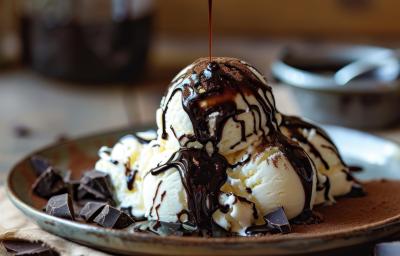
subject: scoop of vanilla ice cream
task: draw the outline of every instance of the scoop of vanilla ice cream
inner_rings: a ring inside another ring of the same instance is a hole
[[[115,196],[120,207],[132,207],[132,215],[138,218],[144,217],[145,211],[142,196],[142,176],[141,172],[142,168],[140,168],[139,163],[140,158],[152,158],[152,156],[147,153],[153,153],[147,150],[143,154],[144,148],[148,147],[147,145],[142,143],[139,138],[132,135],[127,135],[122,138],[115,144],[113,148],[103,147],[99,150],[99,156],[100,158],[95,165],[95,169],[109,174],[110,178],[115,190]],[[127,185],[127,171],[132,170],[136,172],[134,181],[132,185],[132,189],[129,189]],[[151,132],[147,132],[142,134],[150,138],[151,136]]]
[[[218,152],[223,155],[227,155],[245,149],[251,145],[258,144],[262,135],[268,133],[269,129],[266,125],[266,121],[269,117],[270,113],[266,113],[261,105],[260,100],[275,112],[275,104],[273,96],[270,91],[265,92],[260,89],[254,94],[246,91],[245,93],[237,91],[231,95],[214,100],[214,95],[204,98],[199,102],[202,108],[206,108],[210,105],[222,103],[226,100],[232,100],[235,104],[240,113],[231,117],[225,123],[222,132],[222,137],[218,143]],[[183,93],[187,93],[186,89],[178,90],[181,88],[189,87],[189,84],[203,75],[195,73],[192,69],[197,66],[202,62],[207,62],[207,60],[201,59],[183,69],[172,81],[167,93],[161,102],[161,106],[157,111],[157,120],[159,139],[163,139],[161,134],[165,131],[167,135],[167,139],[166,146],[172,149],[178,149],[182,146],[194,147],[199,148],[203,146],[197,140],[186,144],[187,138],[193,137],[195,134],[193,123],[183,105]],[[215,58],[214,61],[224,63],[228,61],[234,61],[237,66],[246,72],[266,88],[269,88],[265,79],[257,70],[246,62],[230,58]],[[206,117],[207,127],[203,128],[209,130],[210,136],[216,136],[216,120],[223,117],[219,111],[209,112]],[[200,87],[198,90],[199,97],[208,90]],[[237,78],[237,83],[240,87],[241,78]],[[242,131],[245,135],[245,141],[242,140]]]
[[[306,124],[303,127],[289,128],[282,125],[281,129],[284,134],[299,143],[301,147],[305,150],[313,161],[318,172],[318,183],[322,185],[317,191],[316,204],[334,202],[334,197],[344,195],[350,192],[355,181],[348,179],[349,168],[344,163],[335,145],[331,141],[331,140],[325,133],[321,134],[321,129],[310,124],[303,120],[300,120]],[[293,136],[293,129],[297,129],[297,131],[305,140],[301,141]],[[329,186],[324,186],[327,182],[329,182]],[[319,155],[316,155],[315,151],[317,151]],[[328,193],[325,192],[328,188]]]
[[[286,156],[277,147],[270,147],[259,153],[247,163],[228,171],[228,178],[226,183],[222,188],[222,192],[229,193],[244,198],[248,201],[234,204],[227,204],[231,206],[229,212],[225,214],[218,210],[214,216],[214,220],[225,229],[235,232],[243,234],[246,228],[254,224],[264,224],[262,217],[279,207],[283,207],[288,219],[298,216],[307,206],[305,206],[306,198],[304,189],[301,180]],[[314,178],[310,207],[311,209],[314,203],[316,194],[316,178]],[[255,204],[258,218],[254,218],[251,202]],[[220,204],[226,204],[223,200]],[[238,215],[238,211],[243,212]]]

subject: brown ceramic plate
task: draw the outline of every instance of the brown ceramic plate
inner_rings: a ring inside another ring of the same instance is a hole
[[[281,255],[317,252],[357,245],[377,240],[394,234],[400,231],[400,195],[400,181],[394,181],[400,178],[400,147],[394,143],[368,134],[348,129],[331,126],[326,126],[327,131],[333,138],[347,161],[364,167],[366,171],[359,176],[363,179],[378,178],[384,178],[392,180],[384,182],[378,181],[366,183],[366,189],[369,195],[363,198],[339,199],[336,205],[316,208],[324,215],[325,220],[322,224],[293,226],[294,232],[286,235],[270,235],[258,237],[217,238],[185,237],[160,237],[147,234],[134,233],[128,230],[111,230],[61,219],[44,214],[41,210],[45,204],[44,200],[33,195],[30,188],[36,177],[29,163],[30,156],[38,154],[49,158],[60,168],[70,169],[75,177],[79,177],[82,171],[92,168],[97,158],[97,150],[103,145],[113,145],[117,139],[127,133],[141,130],[140,127],[95,135],[52,145],[42,150],[33,153],[15,165],[8,177],[8,195],[11,201],[27,216],[37,222],[39,226],[51,233],[95,248],[111,252],[125,254],[192,255]]]

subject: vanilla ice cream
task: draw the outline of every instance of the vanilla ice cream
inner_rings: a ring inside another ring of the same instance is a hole
[[[334,196],[343,195],[349,192],[353,184],[348,169],[330,139],[321,129],[302,120],[283,115],[277,111],[271,87],[257,70],[246,62],[232,58],[214,58],[211,62],[203,57],[181,71],[172,81],[156,113],[157,125],[157,135],[151,133],[144,136],[125,136],[112,148],[102,148],[99,153],[100,157],[95,169],[109,174],[116,191],[116,199],[121,207],[130,208],[134,217],[163,222],[181,223],[192,228],[196,234],[213,235],[215,225],[235,234],[247,235],[246,230],[255,225],[266,225],[266,216],[277,209],[282,209],[288,219],[293,219],[312,211],[313,206],[318,203],[334,202]]]

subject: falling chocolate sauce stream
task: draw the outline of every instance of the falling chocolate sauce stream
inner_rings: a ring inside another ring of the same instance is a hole
[[[209,39],[209,60],[211,63],[212,59],[212,12],[213,0],[208,0],[208,21]]]
[[[177,93],[182,93],[182,106],[191,121],[194,134],[184,135],[179,138],[181,149],[176,152],[167,163],[153,169],[150,173],[157,175],[172,168],[178,169],[188,197],[189,219],[201,232],[211,233],[213,221],[211,216],[217,209],[224,210],[223,206],[219,205],[218,198],[221,186],[226,182],[228,168],[232,167],[219,152],[218,147],[226,122],[231,119],[242,129],[240,141],[246,142],[247,137],[261,131],[263,139],[262,150],[268,147],[278,147],[289,160],[300,179],[304,188],[306,200],[304,206],[304,210],[310,210],[314,175],[314,166],[307,154],[299,145],[283,135],[279,129],[276,118],[276,109],[271,87],[265,84],[251,71],[252,67],[246,63],[235,59],[224,59],[215,58],[210,62],[206,59],[202,59],[194,63],[192,67],[179,77],[173,80],[168,93],[162,106],[162,135],[164,139],[168,138],[165,116],[170,102]],[[244,113],[245,109],[238,109],[235,99],[238,95],[242,98],[253,117],[253,129],[250,134],[246,134],[244,121],[236,119],[238,115]],[[215,128],[210,131],[209,126],[210,116],[214,113],[218,113],[215,117]],[[198,142],[204,146],[200,149],[188,148],[190,142]],[[249,95],[253,96],[258,104],[252,104],[246,99]],[[212,152],[207,152],[206,147],[210,142],[212,146]]]

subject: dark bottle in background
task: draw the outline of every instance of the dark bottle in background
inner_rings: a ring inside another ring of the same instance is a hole
[[[135,80],[143,73],[150,46],[153,15],[153,2],[149,0],[25,0],[21,17],[21,36],[23,43],[23,58],[34,70],[49,76],[73,81],[101,83],[110,82],[127,82]]]

